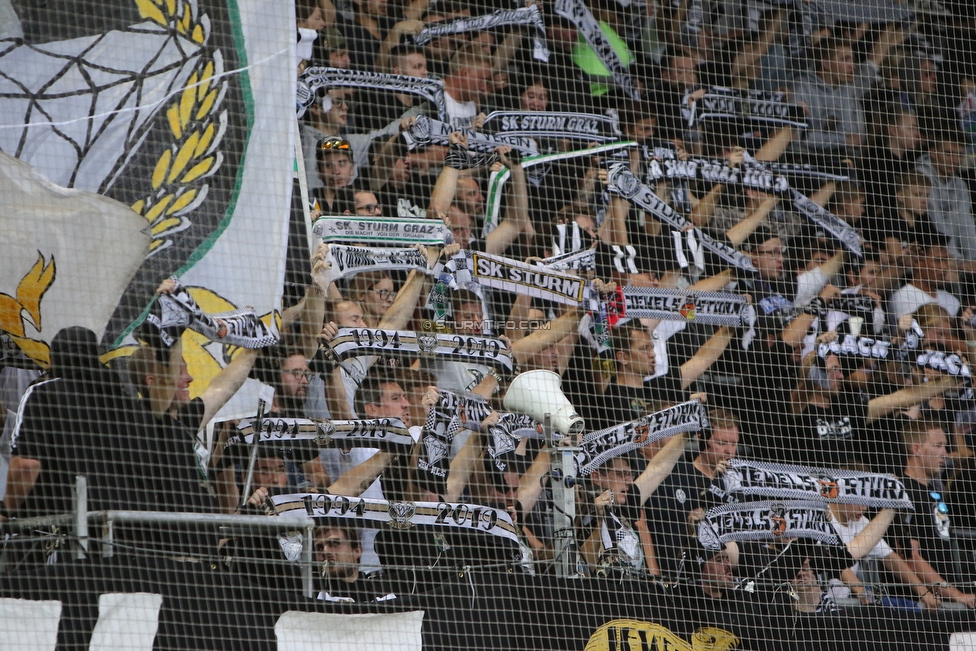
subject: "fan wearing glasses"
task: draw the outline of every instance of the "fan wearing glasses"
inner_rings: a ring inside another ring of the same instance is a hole
[[[352,280],[350,286],[349,296],[361,309],[364,320],[369,327],[379,327],[379,323],[393,304],[397,293],[391,276],[386,272],[367,272],[356,275]]]

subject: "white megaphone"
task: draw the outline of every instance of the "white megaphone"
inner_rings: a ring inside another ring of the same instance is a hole
[[[550,419],[550,427],[566,435],[575,435],[583,432],[584,422],[560,389],[561,379],[555,372],[544,370],[535,370],[522,373],[511,382],[503,402],[504,408],[510,411],[529,415],[543,423],[547,414]]]

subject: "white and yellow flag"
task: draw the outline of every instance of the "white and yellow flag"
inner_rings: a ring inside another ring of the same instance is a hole
[[[97,332],[106,348],[132,343],[131,332],[142,319],[162,278],[177,274],[206,313],[250,307],[269,322],[280,308],[291,198],[295,129],[295,20],[293,3],[276,0],[106,0],[100,21],[66,21],[60,12],[85,11],[85,2],[65,0],[45,25],[22,17],[23,39],[0,39],[0,149],[3,153],[0,198],[0,333],[42,364],[47,344],[61,327],[81,324]],[[194,381],[190,394],[198,395],[233,352],[187,334],[183,344]]]

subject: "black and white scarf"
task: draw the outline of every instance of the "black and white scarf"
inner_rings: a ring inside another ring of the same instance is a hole
[[[554,4],[554,12],[573,23],[608,71],[610,71],[616,84],[633,100],[640,100],[640,95],[630,76],[613,47],[602,31],[598,22],[582,0],[556,0]]]
[[[554,271],[588,271],[596,269],[596,252],[593,248],[584,250],[579,250],[557,255],[536,261],[536,265]]]
[[[149,341],[156,347],[157,342],[168,348],[178,340],[187,327],[211,341],[225,345],[254,349],[263,348],[277,343],[279,336],[277,329],[277,315],[273,315],[268,324],[264,323],[252,309],[248,308],[213,314],[206,314],[195,301],[188,290],[174,277],[178,287],[170,294],[161,294],[157,299],[146,318],[146,322],[152,329],[142,328],[140,335],[152,334],[157,341]]]
[[[325,216],[315,221],[313,225],[313,233],[327,243],[384,244],[400,245],[419,244],[430,246],[440,246],[454,241],[450,230],[442,221],[433,219],[393,218],[373,218],[354,216]]]
[[[437,403],[431,407],[422,429],[421,438],[421,447],[413,480],[419,487],[439,495],[444,495],[446,491],[446,482],[449,469],[449,457],[453,440],[458,432],[465,429],[478,429],[482,420],[490,413],[491,409],[483,398],[474,394],[449,391],[441,389]]]
[[[769,498],[813,500],[825,500],[830,502],[861,505],[871,508],[913,509],[911,500],[902,482],[890,474],[871,473],[834,469],[825,469],[732,459],[723,478],[726,493]]]
[[[971,381],[971,371],[967,361],[958,354],[930,349],[919,350],[921,331],[913,320],[913,331],[907,334],[905,343],[896,348],[892,347],[890,340],[885,337],[876,338],[847,334],[827,343],[818,343],[816,350],[818,357],[823,359],[830,355],[853,357],[878,360],[891,359],[910,362],[921,368],[929,368],[950,376],[963,378],[966,382]]]
[[[825,181],[847,181],[851,179],[850,175],[833,172],[819,168],[813,165],[807,164],[775,163],[763,163],[774,174],[792,177],[798,177],[818,179]]]
[[[480,285],[553,301],[562,304],[578,306],[585,298],[586,281],[582,278],[559,271],[537,266],[500,256],[482,253],[474,253],[470,260],[470,270],[472,279]]]
[[[825,358],[829,355],[860,357],[866,359],[874,359],[879,360],[900,357],[891,348],[891,341],[885,337],[874,338],[865,336],[855,336],[851,334],[844,334],[831,342],[817,344],[817,353],[820,358]]]
[[[857,231],[841,219],[820,206],[797,190],[791,187],[789,196],[791,197],[794,210],[825,230],[838,240],[849,250],[858,256],[863,257],[861,246],[860,236]]]
[[[708,427],[707,412],[698,400],[692,400],[661,411],[646,415],[636,420],[586,434],[581,439],[579,452],[575,456],[579,476],[586,476],[610,460],[650,444],[684,432],[696,432]]]
[[[518,534],[509,514],[503,510],[475,504],[460,503],[392,501],[314,493],[297,493],[270,497],[279,517],[305,517],[345,521],[354,527],[409,529],[418,526],[429,526],[460,531],[478,532],[497,537],[518,544]]]
[[[425,99],[436,108],[439,117],[445,120],[446,110],[443,81],[439,79],[327,67],[309,67],[298,77],[298,117],[302,116],[309,105],[315,101],[318,89],[322,89],[350,87],[355,88],[366,88],[406,94],[417,95]]]
[[[616,314],[617,318],[645,318],[675,321],[692,321],[709,325],[752,328],[755,324],[756,316],[755,308],[746,302],[745,297],[737,294],[718,292],[705,292],[660,288],[634,287],[622,287],[607,310]]]
[[[413,40],[416,45],[423,45],[434,39],[454,34],[489,30],[494,28],[513,25],[530,27],[534,29],[533,42],[533,57],[538,61],[549,62],[549,52],[546,42],[545,26],[538,7],[533,6],[507,10],[499,10],[489,14],[471,17],[466,17],[435,23],[427,26],[414,36]]]
[[[421,115],[416,120],[412,126],[402,134],[405,141],[411,150],[417,147],[433,144],[446,146],[450,144],[449,138],[450,134],[459,130],[467,136],[467,149],[472,152],[483,153],[490,153],[500,146],[510,146],[518,151],[524,156],[533,156],[539,153],[536,144],[530,139],[513,139],[505,140],[500,137],[471,129],[458,129],[443,121],[431,119]]]
[[[785,102],[785,94],[781,92],[745,91],[722,87],[711,87],[700,100],[689,102],[687,96],[682,103],[684,113],[690,128],[703,121],[717,119],[734,120],[745,119],[754,124],[767,124],[804,128],[808,127],[801,106]]]
[[[795,538],[806,538],[833,545],[841,545],[840,540],[826,516],[828,505],[823,501],[797,500],[781,501],[759,501],[727,504],[710,509],[698,526],[698,541],[706,550],[719,551],[729,542],[750,541],[772,541]]]
[[[341,278],[366,272],[400,270],[418,270],[430,275],[431,271],[425,255],[415,248],[383,248],[361,247],[338,244],[329,244],[325,261],[329,267],[322,272],[327,285]]]
[[[602,143],[619,140],[623,137],[616,119],[610,116],[585,113],[565,112],[495,111],[487,115],[483,129],[499,138],[519,137],[568,139]]]
[[[615,164],[609,169],[608,178],[610,192],[626,199],[670,226],[679,233],[689,227],[699,243],[736,268],[754,273],[756,270],[749,257],[727,244],[718,241],[696,228],[683,216],[676,212],[662,200],[634,174],[630,170],[626,164]]]
[[[372,355],[423,357],[482,364],[493,367],[503,373],[510,374],[514,371],[514,363],[509,348],[500,339],[443,333],[404,331],[364,328],[341,328],[331,344],[338,357],[343,360],[357,356]]]
[[[487,451],[494,467],[499,472],[506,472],[509,468],[510,460],[518,445],[523,439],[536,438],[544,438],[545,434],[543,425],[530,416],[522,414],[506,413],[501,415],[497,424],[488,428],[485,434],[487,438]]]
[[[661,179],[687,181],[696,179],[723,184],[740,184],[746,187],[776,194],[792,204],[793,209],[828,232],[856,255],[862,256],[860,237],[857,231],[841,219],[820,206],[801,192],[791,187],[784,173],[795,171],[793,167],[786,169],[782,166],[773,167],[748,156],[740,167],[730,167],[725,161],[717,160],[693,159],[682,160],[674,158],[648,160],[646,177],[649,182]],[[834,175],[820,172],[826,180],[833,180]]]
[[[416,442],[405,425],[399,419],[387,418],[367,420],[341,420],[264,417],[260,422],[259,443],[282,443],[290,441],[314,441],[320,447],[332,446],[373,448],[390,451],[402,451],[404,447],[409,448]],[[257,419],[249,418],[240,420],[236,433],[228,438],[225,446],[250,445],[254,443],[255,423]]]

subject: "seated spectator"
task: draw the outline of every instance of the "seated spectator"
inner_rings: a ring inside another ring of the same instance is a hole
[[[942,495],[943,489],[940,477],[945,463],[947,436],[940,423],[923,420],[910,422],[903,430],[903,439],[908,457],[901,476],[913,504],[913,511],[904,514],[897,520],[894,537],[896,548],[914,572],[932,591],[936,597],[966,605],[969,609],[976,608],[976,594],[962,590],[956,586],[971,585],[971,576],[959,576],[954,570],[951,536],[951,518]]]

